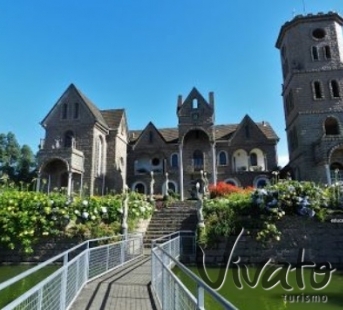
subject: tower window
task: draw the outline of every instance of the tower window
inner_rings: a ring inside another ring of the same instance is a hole
[[[319,60],[319,55],[318,50],[316,46],[313,46],[312,49],[312,59],[315,60]]]
[[[67,119],[68,110],[68,106],[67,103],[64,103],[62,109],[62,119]]]
[[[198,104],[198,99],[196,98],[195,97],[192,101],[192,109],[198,109],[199,105],[198,107],[199,102]]]
[[[336,80],[332,80],[330,83],[331,93],[333,98],[340,98],[340,90],[338,82]]]
[[[315,99],[321,99],[323,98],[323,94],[321,85],[319,81],[315,81],[313,84],[314,90],[314,95]]]
[[[331,59],[331,51],[330,46],[326,45],[325,47],[324,45],[324,54],[326,59]]]
[[[337,119],[333,117],[327,117],[324,124],[325,130],[325,134],[328,135],[339,135],[339,127]]]
[[[316,28],[318,29],[314,29],[312,33],[313,38],[318,39],[322,39],[324,38],[326,34],[325,30],[321,28]]]

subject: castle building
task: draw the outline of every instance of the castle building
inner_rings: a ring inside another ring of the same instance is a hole
[[[224,182],[239,186],[262,186],[269,182],[271,171],[277,167],[277,155],[276,146],[279,139],[268,122],[255,123],[247,114],[238,124],[215,125],[215,114],[214,94],[211,92],[207,101],[194,87],[184,101],[179,95],[176,110],[178,125],[174,128],[156,128],[151,121],[143,130],[128,130],[125,109],[100,110],[79,90],[72,83],[58,100],[41,123],[46,132],[38,153],[39,175],[39,189],[46,191],[65,188],[68,194],[83,193],[94,195],[101,195],[114,192],[121,192],[125,183],[133,190],[147,194],[151,194],[151,185],[154,194],[165,194],[168,189],[180,194],[181,199],[190,197],[195,184],[207,179],[209,183]]]
[[[338,177],[343,169],[343,89],[343,39],[342,32],[343,18],[336,13],[330,12],[326,14],[321,13],[295,16],[291,21],[287,22],[282,26],[275,46],[280,50],[283,76],[282,90],[289,155],[289,167],[297,180],[309,180],[322,183],[331,184],[334,179]]]

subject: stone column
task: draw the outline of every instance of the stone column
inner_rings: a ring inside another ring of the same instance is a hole
[[[183,175],[183,146],[181,143],[179,146],[179,169],[180,187],[180,197],[181,201],[184,201],[184,192]]]
[[[80,186],[79,190],[80,192],[80,197],[84,196],[83,195],[83,178],[84,174],[82,171],[81,175]]]
[[[72,184],[72,173],[70,170],[68,173],[68,181],[67,194],[69,198],[71,196]]]
[[[216,163],[216,154],[215,143],[213,143],[211,144],[212,154],[212,168],[213,174],[212,181],[215,186],[217,182],[217,178]]]
[[[332,184],[331,179],[331,175],[330,168],[329,164],[326,164],[324,165],[325,169],[327,181],[327,184],[330,186]]]
[[[39,192],[40,190],[41,175],[41,173],[38,173],[36,187],[36,192]]]
[[[154,184],[155,182],[154,177],[154,173],[152,170],[150,173],[151,177],[150,186],[150,201],[152,202],[154,199]]]
[[[165,196],[168,197],[169,195],[169,186],[168,182],[169,184],[168,172],[166,172],[165,175],[166,179],[165,184]]]

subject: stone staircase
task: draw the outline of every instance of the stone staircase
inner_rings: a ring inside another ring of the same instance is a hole
[[[144,248],[151,248],[151,241],[177,231],[184,230],[190,230],[195,231],[197,226],[197,220],[196,201],[185,201],[183,202],[177,202],[173,204],[168,207],[164,207],[160,209],[156,209],[153,214],[145,234],[144,239]]]

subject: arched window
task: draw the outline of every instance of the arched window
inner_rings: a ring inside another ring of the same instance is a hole
[[[137,182],[133,184],[132,189],[134,191],[142,194],[146,194],[146,187],[144,183],[142,182]]]
[[[179,164],[178,163],[178,154],[175,153],[171,155],[170,164],[172,168],[177,168]]]
[[[257,166],[258,164],[257,154],[253,152],[250,154],[250,165],[253,166]]]
[[[315,60],[319,60],[319,55],[318,50],[316,46],[312,46],[312,59]]]
[[[195,97],[192,101],[192,109],[198,109],[198,99],[196,98]]]
[[[72,131],[67,131],[64,136],[64,147],[69,148],[73,147],[74,141],[74,135]]]
[[[203,169],[204,158],[203,157],[203,152],[199,150],[195,150],[193,153],[193,163],[194,169],[199,169],[199,170]]]
[[[313,84],[314,90],[314,95],[315,99],[321,99],[323,98],[323,94],[321,85],[319,81],[315,81]]]
[[[220,151],[218,155],[218,165],[221,166],[226,166],[227,164],[227,155],[225,151]]]
[[[336,80],[332,80],[330,83],[331,93],[333,98],[339,98],[340,96],[340,90],[338,82]]]
[[[103,140],[101,136],[99,136],[96,143],[96,174],[99,176],[103,174],[104,158],[104,145]]]
[[[227,184],[228,184],[238,187],[241,185],[239,183],[236,179],[232,178],[228,178],[230,179],[226,179],[224,182]]]
[[[270,184],[270,183],[269,179],[265,176],[259,176],[255,178],[253,184],[255,188],[262,188],[269,184]]]
[[[325,130],[325,134],[328,135],[339,135],[339,127],[337,119],[333,117],[327,117],[324,124]]]
[[[331,59],[331,53],[330,46],[326,45],[325,47],[324,45],[324,54],[326,59]]]

